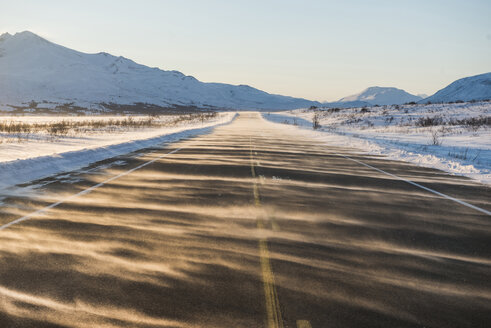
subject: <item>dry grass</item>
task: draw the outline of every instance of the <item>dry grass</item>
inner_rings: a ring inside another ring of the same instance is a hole
[[[10,121],[0,120],[0,143],[21,142],[27,141],[34,135],[41,136],[45,136],[53,139],[69,135],[74,136],[80,135],[86,133],[104,133],[120,131],[123,132],[131,129],[173,127],[192,122],[204,122],[217,117],[217,112],[208,112],[206,113],[197,113],[178,115],[170,119],[162,119],[160,115],[144,116],[128,116],[123,118],[76,120],[64,119],[60,121],[43,123],[29,123],[10,120]]]

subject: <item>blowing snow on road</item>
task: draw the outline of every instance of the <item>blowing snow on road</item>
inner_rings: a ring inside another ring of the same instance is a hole
[[[488,188],[469,179],[406,163],[365,156],[349,148],[332,147],[297,131],[263,119],[260,113],[241,113],[233,122],[200,136],[95,163],[89,169],[39,180],[31,192],[6,198],[0,213],[0,327],[7,327],[436,327],[484,327],[491,322],[491,282],[489,278],[491,244],[490,193]]]

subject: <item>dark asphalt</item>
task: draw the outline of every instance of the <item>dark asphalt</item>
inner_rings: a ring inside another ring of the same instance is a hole
[[[25,194],[9,197],[0,207],[0,226],[180,147],[179,151],[76,198],[71,199],[33,218],[0,231],[0,327],[327,327],[489,327],[491,323],[491,217],[340,156],[345,155],[487,210],[491,210],[491,192],[489,188],[462,177],[451,176],[439,171],[362,155],[349,149],[336,148],[308,138],[305,134],[262,120],[257,113],[243,113],[230,125],[218,127],[210,134],[100,162],[85,170],[37,181],[37,187]]]

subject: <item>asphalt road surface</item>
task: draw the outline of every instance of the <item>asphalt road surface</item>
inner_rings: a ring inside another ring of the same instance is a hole
[[[257,113],[243,113],[231,124],[219,127],[209,134],[100,162],[86,169],[45,179],[4,200],[0,214],[0,327],[292,327],[296,328],[345,327],[491,327],[491,190],[466,178],[451,176],[439,171],[374,157],[362,156],[353,150],[333,147],[308,138],[305,134],[262,120]]]

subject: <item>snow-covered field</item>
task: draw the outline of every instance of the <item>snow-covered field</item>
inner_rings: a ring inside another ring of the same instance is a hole
[[[23,133],[12,133],[0,132],[0,192],[7,187],[37,179],[62,172],[75,170],[101,160],[134,151],[161,143],[170,142],[205,132],[216,125],[228,123],[235,117],[235,113],[225,112],[203,121],[200,115],[189,116],[183,115],[184,119],[177,116],[164,116],[157,119],[152,127],[135,127],[106,125],[91,127],[81,127],[82,130],[70,129],[66,135],[51,135],[43,130],[30,133],[27,139]],[[55,117],[51,116],[39,117],[20,116],[16,117],[5,117],[0,117],[0,123],[10,122],[17,123],[35,124],[67,122],[75,122],[121,120],[123,117]],[[146,117],[136,117],[132,116],[132,120],[146,120]]]
[[[435,168],[454,174],[467,176],[486,184],[491,184],[491,102],[418,105],[407,105],[340,109],[306,109],[275,113],[264,113],[263,117],[273,122],[289,124],[294,128],[303,128],[308,133],[330,145],[353,147],[375,155],[383,155],[390,159],[406,161],[423,166]],[[319,128],[313,131],[314,118],[319,122]]]

